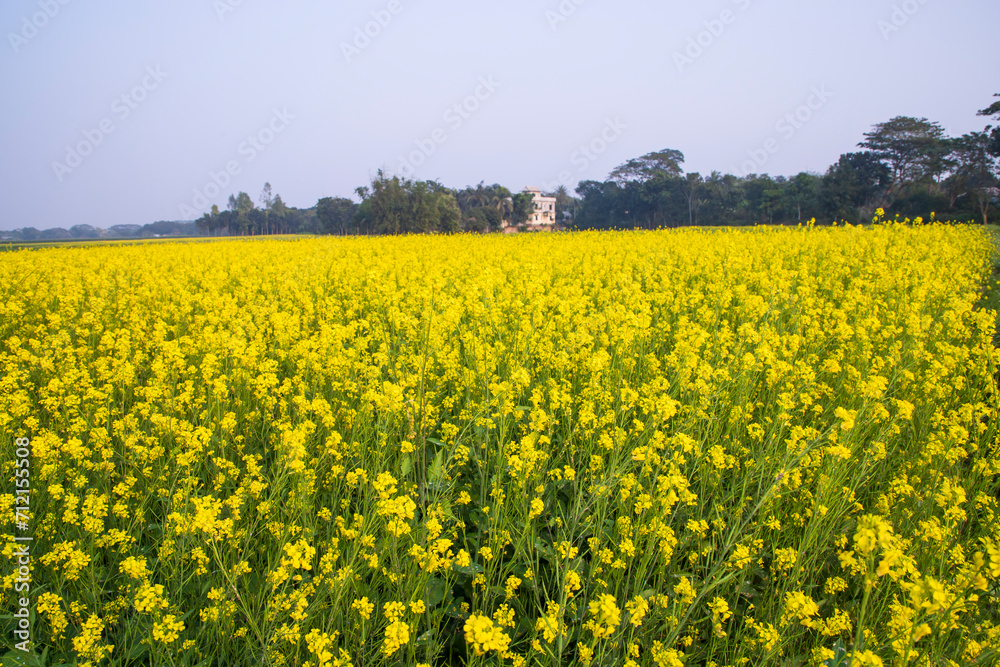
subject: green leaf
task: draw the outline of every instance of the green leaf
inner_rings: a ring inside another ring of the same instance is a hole
[[[452,568],[455,571],[461,574],[470,575],[470,576],[484,572],[484,570],[481,566],[474,562],[467,566],[460,566],[453,563]]]
[[[535,549],[546,559],[551,560],[554,556],[554,552],[551,546],[547,544],[539,538],[536,538],[534,542]]]
[[[402,477],[406,477],[412,469],[412,460],[409,454],[406,454],[402,459],[400,463],[400,471]]]
[[[0,667],[44,667],[45,663],[43,663],[38,655],[32,652],[25,652],[18,650],[11,650],[0,657]]]
[[[132,663],[136,661],[148,652],[148,644],[138,643],[131,650],[128,655],[128,662]]]
[[[429,607],[433,607],[441,603],[445,598],[450,588],[445,581],[439,578],[434,578],[427,584],[427,598],[426,603]]]
[[[439,450],[435,456],[429,472],[429,479],[431,483],[438,483],[444,476],[444,467],[443,450]]]

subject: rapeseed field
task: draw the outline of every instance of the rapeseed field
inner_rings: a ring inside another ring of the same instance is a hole
[[[526,666],[995,665],[1000,659],[1000,447],[997,435],[996,313],[978,307],[993,247],[985,233],[959,226],[885,223],[864,227],[532,235],[228,241],[10,252],[0,262],[0,414],[5,645],[26,665]],[[29,654],[13,646],[30,634]]]

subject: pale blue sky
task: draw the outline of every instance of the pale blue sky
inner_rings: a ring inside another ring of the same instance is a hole
[[[0,229],[91,224],[98,226],[193,218],[212,202],[224,207],[229,193],[244,189],[256,200],[266,180],[291,206],[310,207],[323,196],[351,196],[379,167],[456,187],[494,181],[513,189],[604,179],[618,163],[654,150],[672,147],[685,152],[687,171],[821,172],[856,145],[872,125],[898,115],[928,117],[955,134],[982,129],[986,120],[975,115],[1000,89],[1000,55],[994,38],[1000,25],[1000,4],[994,0],[842,0],[838,2],[727,0],[693,3],[646,0],[465,0],[371,0],[344,2],[237,0],[174,0],[167,2],[55,0],[6,0],[0,8],[0,80],[4,89],[0,149],[2,164]]]

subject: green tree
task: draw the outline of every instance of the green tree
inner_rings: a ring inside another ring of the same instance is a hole
[[[255,208],[252,200],[248,194],[241,191],[236,198],[236,208],[239,213],[247,214]]]
[[[438,231],[445,233],[453,233],[461,231],[461,212],[456,198],[452,192],[439,192],[437,198]]]
[[[577,214],[573,222],[573,228],[584,230],[588,229],[603,230],[615,228],[620,224],[622,191],[621,187],[613,181],[602,182],[590,180],[580,181],[575,191],[580,197],[580,203],[577,209]]]
[[[235,234],[241,231],[239,221],[239,210],[236,195],[232,194],[229,197],[227,205],[227,212],[228,214],[225,219],[226,226],[229,234]]]
[[[461,218],[464,222],[464,226],[468,228],[470,224],[474,227],[482,220],[489,220],[488,228],[501,229],[504,223],[510,220],[513,204],[510,191],[506,187],[496,184],[486,186],[484,182],[480,182],[477,186],[469,186],[453,194],[461,211]],[[482,213],[474,213],[475,209],[484,209]],[[485,209],[493,209],[496,213],[492,213]]]
[[[270,210],[274,200],[271,183],[266,182],[262,190],[259,200],[262,210]]]
[[[209,213],[205,213],[205,214],[196,220],[196,225],[199,231],[203,234],[208,234],[211,230],[212,218]]]
[[[996,126],[990,125],[986,127],[985,132],[990,133],[990,153],[994,156],[1000,158],[1000,125]],[[978,112],[979,116],[991,117],[1000,123],[1000,99],[988,107]],[[1000,92],[994,96],[1000,98]]]
[[[512,196],[512,209],[510,221],[513,226],[520,226],[526,224],[535,210],[534,196],[529,193],[521,192]]]
[[[891,182],[887,195],[896,195],[910,185],[923,181],[934,181],[947,170],[950,145],[944,130],[938,123],[929,121],[925,118],[898,116],[886,122],[875,125],[872,131],[865,134],[865,140],[858,145],[867,149],[888,167],[891,173]]]
[[[327,197],[319,200],[316,209],[316,213],[320,223],[322,232],[326,234],[333,234],[346,235],[357,211],[358,205],[348,199],[337,197]]]
[[[629,182],[645,182],[658,177],[679,177],[683,172],[681,165],[684,161],[684,156],[682,152],[674,149],[665,149],[649,153],[639,158],[631,159],[615,168],[609,176],[609,180],[616,182],[620,187]]]
[[[396,176],[388,177],[380,170],[369,187],[358,188],[356,192],[363,200],[354,217],[359,227],[376,234],[398,234],[457,231],[461,215],[454,192],[433,181],[416,182]]]
[[[1000,175],[996,159],[991,155],[992,139],[986,132],[973,132],[953,140],[954,151],[957,159],[957,166],[952,177],[973,203],[976,211],[982,219],[984,225],[988,224],[990,207],[996,197],[998,182]]]
[[[236,195],[230,195],[228,202],[228,210],[231,215],[228,217],[227,224],[230,233],[238,233],[245,236],[251,229],[250,220],[250,214],[255,208],[252,200],[246,192],[241,192]]]
[[[739,178],[730,174],[722,174],[716,171],[703,181],[704,200],[699,212],[699,224],[704,225],[726,225],[733,224],[736,219],[736,211],[738,202],[742,200],[741,183]]]
[[[280,195],[275,195],[270,207],[270,215],[279,233],[288,233],[288,208],[283,201]]]
[[[264,214],[263,234],[270,234],[270,215],[274,200],[271,183],[266,182],[259,198],[260,209]]]
[[[703,191],[703,179],[699,172],[686,174],[684,193],[688,206],[688,224],[693,227],[696,223],[697,212],[703,202],[700,196]]]
[[[545,196],[554,197],[556,200],[556,221],[563,224],[574,219],[579,200],[572,196],[564,185],[559,185],[554,192],[546,193]]]
[[[788,181],[784,194],[785,202],[785,207],[789,214],[787,219],[801,222],[820,216],[819,195],[822,181],[820,177],[803,171]]]
[[[397,176],[390,178],[385,175],[380,169],[371,184],[370,202],[371,229],[374,234],[404,234],[407,226],[405,218],[407,205],[405,187],[409,181],[402,180]]]
[[[405,184],[406,204],[406,218],[404,222],[404,233],[425,233],[437,230],[437,198],[429,182],[409,182]]]
[[[835,220],[851,220],[857,222],[870,219],[875,210],[884,199],[889,189],[892,177],[889,169],[875,154],[868,152],[843,154],[835,165],[831,166],[822,181],[822,192],[821,197],[824,209],[829,218]]]
[[[471,209],[465,214],[463,226],[464,231],[474,233],[485,233],[489,228],[489,221],[486,216],[484,207],[476,207]]]

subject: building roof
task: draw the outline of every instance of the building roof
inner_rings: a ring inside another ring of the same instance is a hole
[[[548,200],[550,199],[554,201],[557,199],[554,197],[548,197],[544,196],[539,188],[535,187],[526,187],[522,192],[533,194],[535,198],[541,200],[543,199]]]

